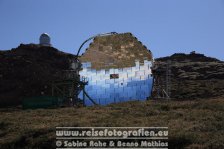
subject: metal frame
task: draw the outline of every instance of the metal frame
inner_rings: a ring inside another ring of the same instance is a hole
[[[63,79],[52,82],[52,96],[57,96],[65,99],[65,102],[69,102],[67,103],[71,106],[78,105],[81,101],[84,107],[85,105],[86,96],[94,105],[98,105],[97,104],[88,94],[85,90],[85,85],[89,84],[88,83],[88,82],[85,78],[81,78],[81,81],[78,73],[81,68],[79,67],[78,66],[77,70],[67,70],[63,72]],[[95,38],[95,37],[104,36],[110,35],[117,34],[116,32],[111,32],[107,33],[104,33],[95,35],[89,38],[82,43],[77,52],[74,63],[80,64],[80,61],[78,60],[79,54],[83,46],[89,41]],[[82,90],[83,92],[83,99],[79,100],[78,96]]]
[[[155,62],[157,61],[153,62],[152,70],[153,80],[153,87],[152,92],[151,94],[154,99],[170,99],[171,97],[171,72],[170,67],[171,61],[167,61],[166,65],[166,69],[159,68],[160,62]]]

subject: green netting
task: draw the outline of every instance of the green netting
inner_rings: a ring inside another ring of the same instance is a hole
[[[56,107],[61,105],[62,103],[62,98],[50,96],[38,96],[36,97],[32,97],[23,99],[23,109],[29,109],[44,108]]]

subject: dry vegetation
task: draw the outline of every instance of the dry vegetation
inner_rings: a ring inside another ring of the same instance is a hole
[[[148,127],[153,126],[169,126],[169,148],[199,148],[197,149],[208,148],[218,149],[224,148],[224,101],[222,96],[220,98],[189,101],[152,101],[154,100],[146,101],[132,101],[123,103],[113,104],[104,107],[100,106],[91,107],[73,108],[43,109],[32,110],[10,109],[0,109],[0,148],[55,148],[55,127],[58,126],[139,126],[144,126]]]

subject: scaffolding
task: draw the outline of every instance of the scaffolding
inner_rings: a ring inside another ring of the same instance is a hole
[[[83,77],[81,79],[80,77],[77,72],[78,71],[72,70],[67,70],[63,72],[63,79],[55,81],[52,84],[52,96],[60,97],[64,100],[63,103],[64,105],[62,106],[78,106],[82,105],[85,106],[85,97],[89,97],[88,98],[92,103],[96,105],[97,103],[86,93],[85,88],[85,87],[88,83],[87,79]],[[78,96],[81,92],[82,91],[83,93],[83,99],[78,98]]]
[[[153,62],[152,69],[153,80],[153,84],[152,93],[151,94],[154,99],[170,99],[171,97],[171,70],[170,68],[171,62],[172,61],[168,60],[165,65],[165,68],[163,67],[162,62],[157,61]]]
[[[111,32],[107,33],[104,33],[95,35],[89,38],[82,43],[77,52],[75,59],[74,59],[72,67],[74,67],[73,70],[67,70],[63,72],[62,76],[64,76],[63,79],[55,81],[52,84],[52,96],[62,97],[65,101],[64,103],[65,103],[71,106],[78,105],[81,103],[84,107],[85,105],[86,96],[94,105],[97,105],[97,103],[89,96],[85,90],[85,87],[88,83],[89,82],[85,79],[87,78],[80,78],[79,72],[81,69],[81,64],[78,58],[79,56],[79,54],[83,46],[89,41],[95,38],[95,37],[111,35],[118,34],[115,32]],[[78,96],[82,91],[83,95],[83,99],[79,99]]]

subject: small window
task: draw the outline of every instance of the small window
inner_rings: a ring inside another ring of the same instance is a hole
[[[119,74],[110,74],[110,79],[118,79],[119,78]]]

